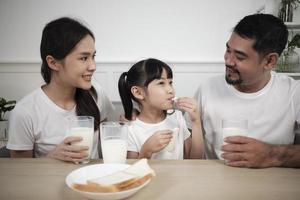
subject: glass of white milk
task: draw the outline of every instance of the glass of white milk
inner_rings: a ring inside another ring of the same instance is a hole
[[[92,150],[93,146],[94,128],[94,118],[91,116],[76,116],[68,119],[68,131],[67,135],[70,136],[78,136],[82,137],[82,140],[78,142],[74,142],[70,145],[74,145],[87,146],[90,148],[86,151],[88,151],[88,155],[82,163],[84,164],[89,162],[90,160]]]
[[[102,122],[100,126],[101,142],[102,154],[104,163],[124,163],[126,162],[127,150],[127,145],[128,127],[126,123],[122,122]]]
[[[225,138],[229,136],[247,136],[248,132],[248,120],[246,119],[223,119],[222,122],[222,128],[223,140],[223,144],[225,144],[224,141]]]

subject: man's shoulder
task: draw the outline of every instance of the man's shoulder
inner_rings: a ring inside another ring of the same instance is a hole
[[[295,89],[300,90],[300,80],[297,80],[291,77],[284,74],[274,73],[273,73],[275,76],[275,84],[281,87],[282,87],[286,88],[284,89],[291,88]]]

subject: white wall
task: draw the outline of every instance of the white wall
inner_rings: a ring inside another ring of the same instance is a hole
[[[212,0],[208,1],[200,0],[84,0],[54,0],[50,1],[42,0],[0,0],[0,22],[1,26],[0,33],[0,61],[39,61],[39,46],[42,29],[47,22],[55,18],[66,15],[80,18],[87,22],[95,33],[98,55],[97,60],[114,61],[135,60],[141,57],[146,57],[150,56],[159,57],[169,60],[222,60],[224,45],[232,28],[241,17],[255,12],[265,2],[261,0]]]
[[[85,21],[95,34],[96,40],[97,55],[96,59],[98,68],[95,77],[108,93],[111,99],[115,101],[119,100],[117,88],[117,81],[120,73],[128,69],[131,64],[142,58],[151,57],[159,58],[172,65],[175,75],[174,81],[178,96],[192,96],[200,81],[213,75],[223,72],[223,56],[225,45],[233,27],[243,16],[254,13],[266,3],[265,11],[272,12],[277,0],[212,0],[208,1],[200,0],[84,0],[54,0],[50,1],[42,0],[0,0],[0,96],[18,100],[26,94],[43,83],[39,72],[40,68],[39,47],[42,29],[48,21],[61,16],[71,16],[79,18]]]

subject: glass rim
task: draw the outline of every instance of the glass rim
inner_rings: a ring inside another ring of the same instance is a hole
[[[67,119],[71,121],[78,120],[83,121],[94,120],[94,117],[92,116],[71,116],[67,118]]]
[[[107,127],[112,126],[121,126],[128,125],[129,122],[117,121],[104,121],[106,122],[101,122],[100,126],[101,124],[103,127],[103,125]]]

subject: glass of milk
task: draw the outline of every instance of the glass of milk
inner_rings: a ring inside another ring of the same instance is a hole
[[[101,144],[103,160],[104,163],[124,163],[126,162],[127,150],[127,143],[128,127],[126,123],[122,122],[102,122],[100,126],[101,140]]]
[[[165,149],[170,152],[174,151],[175,147],[175,142],[177,139],[179,131],[179,128],[177,127],[175,128],[173,128],[172,131],[173,132],[172,136],[173,136],[171,140],[167,146],[166,145]]]
[[[88,155],[82,163],[84,164],[89,162],[90,160],[92,150],[93,146],[94,128],[94,118],[91,116],[76,116],[68,119],[68,131],[67,135],[70,136],[78,136],[82,137],[82,140],[78,142],[74,142],[70,145],[77,145],[84,146],[88,146],[89,148],[87,151]]]
[[[248,132],[248,120],[246,119],[223,119],[222,122],[222,128],[223,140],[223,144],[225,144],[223,139],[229,136],[247,136]]]

